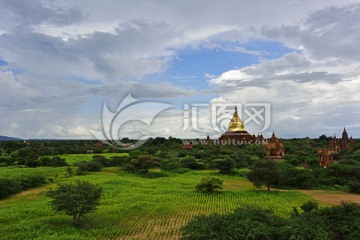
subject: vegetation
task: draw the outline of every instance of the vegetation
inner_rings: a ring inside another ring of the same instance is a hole
[[[196,189],[201,192],[204,192],[211,193],[218,190],[223,189],[223,181],[217,178],[211,177],[206,177],[202,179],[200,183],[196,185]]]
[[[64,212],[68,215],[73,217],[73,223],[77,225],[81,217],[90,212],[96,209],[97,205],[99,204],[99,200],[102,192],[102,188],[91,183],[87,181],[82,181],[78,180],[73,184],[59,184],[57,190],[50,190],[46,195],[53,199],[50,203],[51,203],[53,210],[60,212]]]
[[[66,178],[62,178],[66,173],[66,167],[61,168],[52,168],[58,171],[59,177],[55,180],[60,183],[71,183],[77,180],[87,181],[103,187],[103,193],[97,210],[81,218],[81,227],[72,227],[67,216],[61,213],[53,212],[49,204],[49,198],[45,196],[48,186],[24,192],[20,195],[16,195],[0,202],[0,222],[5,224],[0,224],[0,239],[114,239],[134,239],[138,238],[153,239],[162,239],[179,238],[179,228],[198,213],[207,214],[232,212],[236,208],[249,205],[254,206],[260,205],[267,209],[273,209],[275,213],[284,216],[290,216],[291,206],[300,206],[311,198],[297,191],[280,192],[276,191],[271,192],[255,190],[250,182],[244,178],[234,175],[222,175],[215,171],[192,171],[182,174],[171,174],[167,177],[159,178],[142,178],[136,174],[124,172],[116,167],[104,168],[102,172],[88,174]],[[223,189],[220,194],[205,194],[195,191],[194,187],[206,176],[220,178],[223,182]],[[49,187],[55,188],[56,184]]]
[[[274,161],[272,160],[267,159],[265,160],[257,160],[251,168],[250,167],[251,171],[247,174],[248,179],[255,185],[253,186],[260,187],[261,185],[265,185],[267,186],[267,190],[270,191],[270,185],[275,182],[278,181],[279,177],[279,172]]]
[[[0,196],[7,197],[0,201],[0,224],[0,239],[159,239],[179,238],[179,228],[197,214],[211,215],[218,214],[215,220],[221,222],[223,217],[239,208],[248,210],[239,214],[245,216],[247,211],[252,211],[255,216],[264,216],[259,219],[249,218],[256,226],[248,225],[255,230],[249,233],[248,238],[270,238],[279,234],[283,237],[298,239],[332,239],[337,233],[332,232],[327,235],[322,235],[328,226],[313,224],[314,230],[310,223],[320,221],[333,212],[322,215],[324,204],[321,200],[317,210],[317,203],[296,189],[320,189],[341,190],[329,193],[354,199],[359,195],[342,193],[348,191],[359,193],[360,173],[360,142],[356,142],[351,149],[334,154],[335,163],[331,167],[319,168],[317,147],[327,145],[327,138],[322,137],[318,139],[298,139],[284,140],[286,154],[283,160],[264,160],[265,146],[257,145],[232,146],[228,145],[196,145],[191,149],[181,149],[182,141],[174,138],[157,138],[151,139],[139,149],[126,153],[120,153],[106,145],[97,144],[93,141],[20,141],[0,142]],[[60,213],[52,211],[46,193],[48,188],[53,188],[58,184],[71,184],[76,180],[89,181],[104,189],[97,211],[91,212],[81,218],[81,227],[69,226],[67,217]],[[222,194],[202,194],[207,191],[207,183],[220,187],[222,181]],[[343,221],[343,228],[357,231],[355,225],[348,225],[346,218],[338,212],[339,222]],[[231,229],[240,234],[246,234],[247,222],[242,229]],[[288,189],[284,191],[264,191],[270,187]],[[338,239],[351,239],[351,233],[338,232],[346,237]],[[226,232],[223,225],[216,225],[219,232]],[[203,181],[200,192],[193,189]],[[352,215],[355,208],[345,206]],[[276,225],[282,232],[272,232]],[[227,228],[236,227],[236,221]],[[301,228],[305,229],[303,234],[299,233]],[[261,219],[269,219],[265,224]],[[302,191],[307,194],[314,191]],[[128,143],[133,140],[125,139]],[[88,152],[96,154],[83,154]],[[260,188],[256,190],[253,185]]]
[[[358,221],[360,217],[360,205],[349,203],[345,203],[339,206],[331,208],[325,208],[315,211],[311,211],[288,219],[277,216],[273,211],[260,208],[248,207],[244,207],[237,209],[232,213],[221,215],[217,214],[213,214],[209,216],[201,215],[197,216],[182,228],[182,239],[190,240],[225,239],[272,239],[277,240],[286,239],[326,239],[330,240],[345,239],[358,239],[360,228]]]

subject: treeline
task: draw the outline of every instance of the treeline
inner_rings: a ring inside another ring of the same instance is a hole
[[[277,162],[267,159],[262,160],[258,160],[254,162],[246,176],[255,186],[259,186],[264,185],[268,187],[291,189],[326,189],[347,190],[354,193],[360,193],[360,165],[347,165],[340,163],[336,163],[326,168],[322,168],[318,167],[314,168],[301,169],[285,162]]]
[[[338,206],[318,209],[308,207],[309,211],[299,214],[298,210],[294,210],[291,218],[284,218],[277,215],[272,211],[254,207],[246,207],[240,208],[231,213],[222,215],[214,214],[208,216],[204,215],[198,215],[184,226],[181,230],[183,240],[234,239],[266,239],[270,240],[293,239],[320,239],[335,240],[342,239],[355,240],[359,239],[360,227],[359,221],[360,217],[360,205],[352,203],[344,203]]]
[[[47,183],[48,181],[45,176],[37,174],[35,175],[31,175],[21,176],[13,179],[9,178],[0,178],[0,199],[5,198],[9,196],[20,192],[31,188],[39,187]]]

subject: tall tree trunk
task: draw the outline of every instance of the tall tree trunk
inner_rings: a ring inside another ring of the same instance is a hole
[[[267,191],[270,191],[270,184],[267,184]]]

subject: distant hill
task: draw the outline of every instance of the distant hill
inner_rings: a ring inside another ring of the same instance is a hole
[[[0,136],[0,141],[9,141],[18,140],[22,140],[19,138],[10,137],[4,136]]]

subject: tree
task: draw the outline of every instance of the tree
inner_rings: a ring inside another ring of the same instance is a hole
[[[217,159],[213,161],[215,168],[216,168],[223,174],[232,173],[233,170],[235,166],[235,161],[229,157],[225,157],[224,159]]]
[[[251,168],[250,167],[251,171],[247,174],[248,179],[254,184],[254,186],[260,187],[261,185],[265,185],[267,186],[267,190],[270,191],[270,184],[277,182],[279,178],[279,172],[274,161],[269,159],[264,159],[266,160],[257,160]]]
[[[102,193],[102,187],[93,184],[87,181],[82,181],[78,180],[73,184],[59,184],[57,190],[51,190],[46,194],[53,199],[50,203],[54,211],[59,212],[65,212],[65,214],[73,217],[73,224],[78,225],[81,217],[90,212],[96,209],[97,206]]]
[[[131,160],[130,162],[134,170],[139,173],[144,174],[148,173],[148,172],[150,168],[160,166],[160,164],[159,160],[155,157],[149,154],[145,154],[147,155],[140,155]]]
[[[248,206],[237,209],[234,212],[221,215],[216,213],[208,216],[204,215],[199,215],[190,220],[186,225],[181,228],[181,239],[186,240],[206,240],[210,239],[214,240],[233,239],[281,239],[282,228],[286,225],[286,220],[276,215],[270,210],[265,210],[258,208]]]
[[[211,193],[217,190],[219,190],[223,188],[223,181],[217,178],[211,177],[206,177],[202,179],[200,183],[196,185],[196,189],[199,191],[201,191]]]
[[[53,157],[42,157],[40,158],[40,162],[41,166],[57,167],[66,166],[68,165],[65,158],[61,158],[60,156],[55,156]]]
[[[204,166],[198,162],[196,160],[194,156],[187,156],[189,155],[185,156],[182,160],[181,158],[180,162],[183,167],[188,168],[193,170],[197,170],[205,168],[204,167]]]

